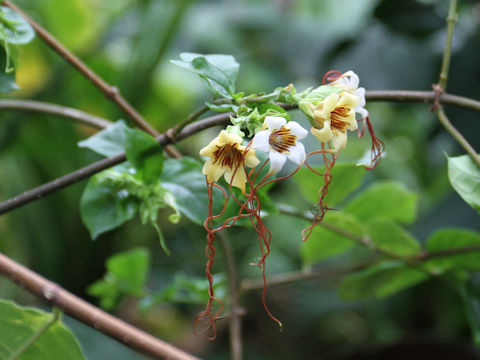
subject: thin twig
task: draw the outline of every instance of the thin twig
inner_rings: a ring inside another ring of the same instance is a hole
[[[34,29],[39,37],[51,48],[60,55],[105,94],[106,97],[114,102],[137,123],[139,127],[151,134],[153,136],[157,136],[158,132],[149,124],[146,121],[121,95],[118,88],[109,84],[102,78],[98,75],[80,59],[66,48],[44,28],[31,18],[21,9],[16,5],[7,0],[3,0],[3,5],[8,7],[23,17]]]
[[[4,275],[14,282],[37,296],[48,303],[53,305],[61,309],[66,313],[127,346],[149,356],[159,359],[167,358],[171,359],[192,360],[197,358],[131,325],[101,310],[70,293],[56,284],[42,277],[31,270],[0,253],[0,273]]]
[[[10,109],[39,112],[68,118],[99,129],[106,128],[113,123],[110,121],[94,115],[86,113],[77,109],[72,108],[60,105],[37,101],[29,100],[4,100],[3,98],[0,102],[0,110],[5,109]]]
[[[437,110],[437,115],[440,122],[445,128],[454,138],[465,150],[471,157],[476,164],[480,167],[480,157],[476,151],[460,132],[455,128],[446,115],[442,107]]]
[[[13,360],[17,359],[29,348],[53,325],[59,320],[61,314],[61,310],[57,307],[53,307],[53,312],[50,319],[49,319],[37,329],[31,337],[13,354],[7,360]]]
[[[446,20],[447,24],[447,33],[446,44],[444,50],[441,69],[439,77],[439,81],[438,85],[444,90],[446,90],[446,84],[447,86],[449,68],[450,64],[452,43],[455,24],[457,20],[457,15],[456,11],[457,5],[457,0],[450,0],[449,12]]]
[[[230,338],[231,360],[242,360],[242,323],[241,316],[242,312],[239,304],[238,291],[238,283],[233,252],[229,243],[226,234],[220,231],[219,235],[220,243],[222,247],[225,266],[227,275],[229,290],[229,322]]]
[[[122,153],[111,157],[106,158],[49,182],[25,192],[22,194],[0,203],[0,215],[31,202],[37,200],[46,195],[50,194],[91,176],[97,173],[122,162],[126,160],[126,154]],[[176,136],[175,141],[163,134],[155,138],[159,143],[164,146],[174,142],[177,142],[207,128],[226,123],[228,121],[230,114],[220,114],[208,118],[185,127],[183,131]]]

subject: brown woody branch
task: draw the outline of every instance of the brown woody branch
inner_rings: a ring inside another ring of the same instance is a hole
[[[0,273],[4,275],[14,282],[37,296],[51,305],[56,306],[61,309],[66,313],[129,347],[149,356],[159,359],[163,358],[185,360],[193,360],[198,358],[183,351],[99,309],[93,306],[62,288],[58,285],[46,279],[20,264],[0,253]]]

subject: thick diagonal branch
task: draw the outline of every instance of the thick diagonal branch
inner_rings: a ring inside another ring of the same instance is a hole
[[[4,275],[14,282],[50,304],[56,306],[61,309],[66,313],[127,346],[149,356],[159,359],[163,358],[185,360],[193,360],[198,358],[183,351],[107,313],[86,302],[62,288],[58,285],[46,279],[20,264],[0,253],[0,273]]]

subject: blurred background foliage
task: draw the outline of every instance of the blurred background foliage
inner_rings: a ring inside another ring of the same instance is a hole
[[[317,85],[326,70],[355,70],[367,90],[396,89],[429,90],[437,80],[445,36],[445,24],[448,2],[440,0],[359,0],[136,0],[21,0],[17,3],[109,82],[116,85],[152,124],[163,131],[177,123],[211,97],[195,76],[167,62],[183,51],[233,54],[241,66],[237,90],[248,92],[268,91],[293,82],[299,89]],[[268,301],[274,314],[287,326],[281,334],[264,312],[259,291],[247,292],[242,300],[247,313],[244,319],[245,357],[249,359],[355,359],[448,358],[451,353],[459,359],[477,358],[471,347],[470,333],[459,296],[439,281],[428,281],[386,299],[351,302],[340,301],[335,291],[340,279],[326,277],[268,289]],[[0,217],[0,250],[78,295],[96,303],[86,292],[87,286],[104,276],[106,258],[141,245],[154,252],[148,284],[151,289],[161,290],[171,285],[176,275],[203,277],[205,230],[185,219],[177,226],[166,221],[167,213],[159,220],[173,256],[165,256],[153,228],[141,226],[138,218],[92,242],[78,212],[85,181]],[[363,186],[377,179],[397,179],[419,196],[419,218],[409,229],[418,239],[425,239],[437,229],[450,225],[480,229],[479,215],[454,192],[448,183],[445,154],[456,155],[463,153],[424,104],[369,103],[368,108],[379,136],[386,144],[387,156],[376,170],[368,173]],[[3,200],[99,159],[98,155],[77,147],[77,142],[93,134],[93,130],[61,118],[18,111],[0,111],[0,195]],[[6,97],[42,100],[78,108],[115,121],[125,116],[94,87],[37,38],[20,49],[17,81],[21,89]],[[138,311],[134,300],[126,300],[115,310],[115,314],[207,359],[225,359],[229,354],[226,322],[219,324],[220,336],[214,343],[192,334],[192,320],[202,306],[166,303],[152,307],[145,316]],[[480,4],[476,1],[460,0],[448,92],[480,99],[480,50]],[[267,266],[268,275],[302,268],[300,231],[306,223],[281,214],[267,220],[274,236]],[[90,360],[108,356],[123,359],[143,358],[71,319],[70,324]],[[230,233],[240,276],[255,278],[260,274],[249,265],[259,254],[251,230],[239,229]],[[480,148],[480,124],[478,114],[460,109],[446,109],[453,122],[475,148]],[[306,210],[309,203],[298,196],[299,188],[293,183],[282,184],[270,191],[275,199]],[[0,296],[28,304],[42,304],[8,281],[0,278]],[[216,129],[199,134],[178,145],[182,152],[197,158],[197,150],[214,136]],[[357,159],[366,146],[352,138],[341,160]],[[221,253],[215,271],[223,271]],[[305,123],[301,115],[293,113],[293,119]]]

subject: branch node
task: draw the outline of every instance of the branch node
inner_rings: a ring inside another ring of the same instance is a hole
[[[120,92],[119,91],[118,87],[114,86],[110,86],[105,92],[105,94],[106,98],[110,99],[114,99],[118,97]]]
[[[440,84],[434,84],[433,83],[432,88],[434,92],[434,99],[432,107],[430,109],[431,112],[437,112],[441,107],[440,100],[440,96],[445,93],[444,89],[442,88]]]

